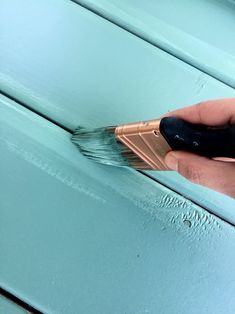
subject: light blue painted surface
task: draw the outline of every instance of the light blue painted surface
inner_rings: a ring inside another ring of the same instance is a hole
[[[132,170],[114,168],[93,164],[79,154],[70,141],[70,135],[61,129],[4,97],[0,97],[0,150],[1,160],[0,171],[1,201],[0,212],[0,285],[20,298],[46,313],[131,314],[155,313],[207,314],[234,313],[235,303],[234,295],[235,283],[235,232],[234,228],[153,181]]]
[[[2,296],[0,296],[0,313],[3,314],[28,314],[30,313],[20,307],[9,300]]]
[[[93,126],[93,127],[155,118],[166,112],[180,107],[211,98],[228,97],[235,96],[233,89],[173,57],[105,20],[69,1],[47,0],[38,1],[26,0],[19,2],[15,0],[2,0],[1,4],[0,17],[0,88],[40,112],[70,129],[74,128],[78,125]],[[191,199],[195,200],[212,211],[231,222],[235,223],[235,200],[187,182],[175,173],[151,173],[153,176]]]
[[[148,174],[153,178],[160,182],[162,182],[168,187],[176,191],[180,194],[202,206],[211,212],[217,215],[221,218],[235,225],[235,202],[234,198],[229,197],[208,188],[202,187],[196,184],[193,184],[175,172],[158,172],[148,171]]]
[[[0,52],[0,88],[20,100],[71,129],[79,124],[98,125],[126,122],[156,117],[170,110],[209,98],[235,96],[234,90],[147,43],[70,1],[58,0],[44,0],[37,2],[30,0],[2,0],[0,18],[1,36],[0,43],[2,48]]]
[[[144,1],[140,0],[74,0],[77,2],[111,20],[115,23],[127,29],[155,45],[165,50],[183,60],[191,64],[234,87],[235,87],[235,44],[234,40],[235,26],[235,5],[234,1],[226,0],[177,0],[173,2],[170,0],[161,1],[149,0]]]

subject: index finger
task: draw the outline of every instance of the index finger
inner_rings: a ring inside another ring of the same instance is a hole
[[[189,122],[194,123],[204,124],[210,126],[219,126],[227,124],[235,124],[235,98],[227,98],[225,99],[211,100],[203,102],[171,112],[163,116],[175,116],[183,119]]]

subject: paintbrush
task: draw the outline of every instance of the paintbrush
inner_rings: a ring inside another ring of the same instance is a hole
[[[126,166],[141,170],[168,170],[164,160],[167,153],[171,150],[182,150],[191,152],[211,158],[218,157],[222,157],[235,158],[235,125],[220,127],[209,127],[205,125],[197,124],[192,124],[176,117],[164,117],[161,119],[153,120],[116,126],[91,129],[80,127],[77,128],[71,138],[72,142],[78,147],[82,154],[97,162],[109,165],[120,166]]]

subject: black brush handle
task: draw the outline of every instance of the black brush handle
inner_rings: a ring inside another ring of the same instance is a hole
[[[161,119],[160,126],[160,131],[172,149],[173,150],[182,150],[192,152],[203,156],[210,157],[226,157],[235,158],[235,125],[233,125],[222,127],[209,127],[204,125],[198,124],[192,124],[181,119],[176,117],[165,117]]]

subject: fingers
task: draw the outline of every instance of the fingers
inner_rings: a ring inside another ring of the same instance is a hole
[[[235,124],[235,98],[228,98],[226,99],[212,100],[204,102],[174,111],[167,114],[164,116],[176,116],[185,120],[192,123],[199,123],[204,124],[210,126],[216,126],[228,124]]]
[[[233,197],[235,197],[235,165],[234,163],[218,161],[213,160],[190,153],[182,151],[171,151],[166,155],[165,161],[169,168],[173,170],[177,171],[183,176],[192,182],[198,184],[203,185],[210,188]]]
[[[235,163],[209,159],[204,157],[187,152],[179,151],[172,151],[167,154],[165,161],[169,168],[178,172],[193,183],[200,184],[233,197],[235,197]],[[228,124],[235,124],[235,98],[228,99],[223,99],[207,101],[188,107],[177,110],[169,113],[164,116],[175,116],[183,119],[189,122],[203,124],[210,126],[220,126]]]

